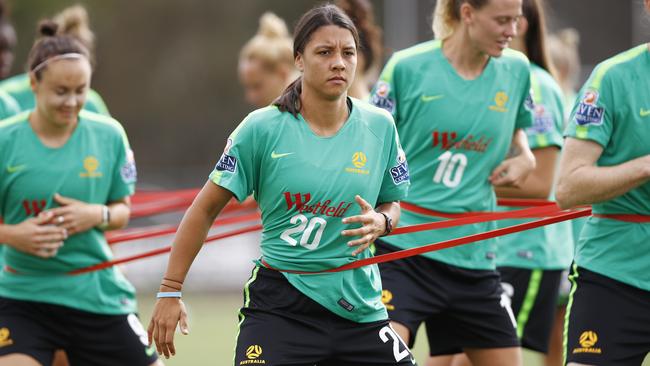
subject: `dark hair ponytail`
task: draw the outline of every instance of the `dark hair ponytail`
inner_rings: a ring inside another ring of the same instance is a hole
[[[312,9],[303,15],[298,22],[294,30],[293,49],[294,58],[304,51],[305,47],[310,40],[313,33],[320,28],[324,26],[333,25],[347,29],[351,32],[354,39],[356,48],[359,49],[359,36],[357,30],[352,21],[341,9],[334,5],[326,4]],[[302,90],[302,76],[291,83],[284,91],[282,95],[275,100],[272,104],[278,107],[280,111],[290,113],[296,118],[301,108],[300,101],[300,97]]]

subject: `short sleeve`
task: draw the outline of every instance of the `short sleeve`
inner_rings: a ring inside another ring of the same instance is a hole
[[[613,124],[612,91],[610,79],[604,74],[601,80],[598,76],[598,68],[592,74],[590,78],[582,89],[570,116],[566,131],[564,136],[585,140],[592,140],[604,147],[608,145],[611,137]]]
[[[108,196],[108,202],[116,201],[131,195],[135,192],[135,186],[137,179],[137,171],[133,152],[130,147],[128,139],[123,129],[120,128],[120,135],[116,139],[116,148],[117,154],[115,167],[113,172],[111,185]]]
[[[537,149],[553,146],[561,148],[563,141],[562,130],[564,109],[561,95],[549,94],[553,99],[544,99],[539,101],[535,100],[533,124],[531,127],[525,129],[528,139],[529,145],[531,149]]]
[[[382,72],[377,83],[371,92],[370,101],[373,105],[386,110],[395,118],[397,118],[397,93],[395,81],[395,69],[397,61],[394,55],[388,62]]]
[[[531,90],[530,77],[530,70],[526,69],[527,71],[525,75],[525,86],[522,90],[522,101],[518,109],[515,125],[515,129],[524,129],[533,126],[533,112],[534,106],[532,94]]]
[[[377,204],[402,200],[406,198],[410,184],[410,179],[408,165],[405,154],[401,146],[395,125],[391,122],[392,126],[391,132],[389,137],[391,142],[390,151],[377,202]]]
[[[255,144],[254,127],[250,120],[250,115],[240,123],[227,140],[225,148],[209,178],[214,183],[232,192],[240,203],[253,193],[256,180]]]

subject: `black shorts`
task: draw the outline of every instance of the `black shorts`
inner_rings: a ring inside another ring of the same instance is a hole
[[[289,283],[285,276],[278,272],[261,267],[256,267],[244,291],[244,305],[240,311],[240,330],[237,340],[234,365],[239,366],[263,364],[267,366],[291,365],[295,366],[392,365],[414,365],[415,361],[409,350],[389,324],[388,320],[368,323],[357,323],[343,318],[333,313],[302,293]]]
[[[571,278],[573,285],[567,311],[568,329],[565,329],[567,362],[572,362],[595,365],[640,365],[650,350],[650,291],[645,291],[580,267],[574,268]]]
[[[420,256],[379,264],[383,289],[382,299],[388,310],[390,319],[407,327],[410,333],[409,346],[414,344],[417,330],[422,323],[426,325],[431,356],[460,353],[465,348],[498,348],[519,346],[514,316],[510,307],[510,300],[502,291],[499,274],[494,270],[476,270],[464,269]],[[395,251],[396,248],[380,241],[376,241],[377,255]]]
[[[501,267],[497,269],[501,275],[502,286],[506,294],[511,297],[513,311],[517,321],[517,334],[521,342],[522,347],[543,353],[547,353],[557,305],[558,292],[563,270],[544,270],[538,269],[534,270],[509,267]]]
[[[118,365],[149,366],[158,359],[154,347],[147,347],[147,334],[136,315],[101,315],[52,304],[0,298],[0,356],[19,353],[29,355],[45,366],[51,366],[55,350],[64,349],[71,365],[113,366]]]

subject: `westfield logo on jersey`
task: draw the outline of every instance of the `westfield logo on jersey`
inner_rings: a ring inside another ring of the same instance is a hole
[[[471,134],[464,138],[458,140],[458,135],[456,132],[440,131],[435,130],[432,134],[432,147],[437,147],[438,146],[443,150],[451,150],[449,149],[474,151],[483,153],[487,150],[493,139],[483,137],[477,138]]]
[[[284,197],[287,204],[287,212],[294,208],[301,213],[312,213],[330,217],[343,217],[353,203],[342,201],[340,203],[332,205],[332,200],[319,201],[319,202],[308,204],[311,198],[310,192],[305,194],[299,193],[284,192]]]

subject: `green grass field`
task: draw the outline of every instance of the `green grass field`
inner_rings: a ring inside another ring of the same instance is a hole
[[[242,295],[237,293],[213,293],[209,294],[187,294],[184,300],[188,307],[190,318],[190,334],[185,337],[178,332],[175,336],[177,356],[165,361],[166,366],[192,366],[196,365],[207,366],[226,366],[232,364],[233,352],[237,327],[237,312],[242,303]],[[139,297],[141,319],[145,328],[147,327],[154,302],[154,295],[142,293]],[[428,354],[425,334],[419,334],[413,351],[420,366],[424,366],[424,362]],[[541,364],[537,355],[525,352],[524,366],[537,366]],[[650,363],[647,359],[643,366],[650,366]]]

